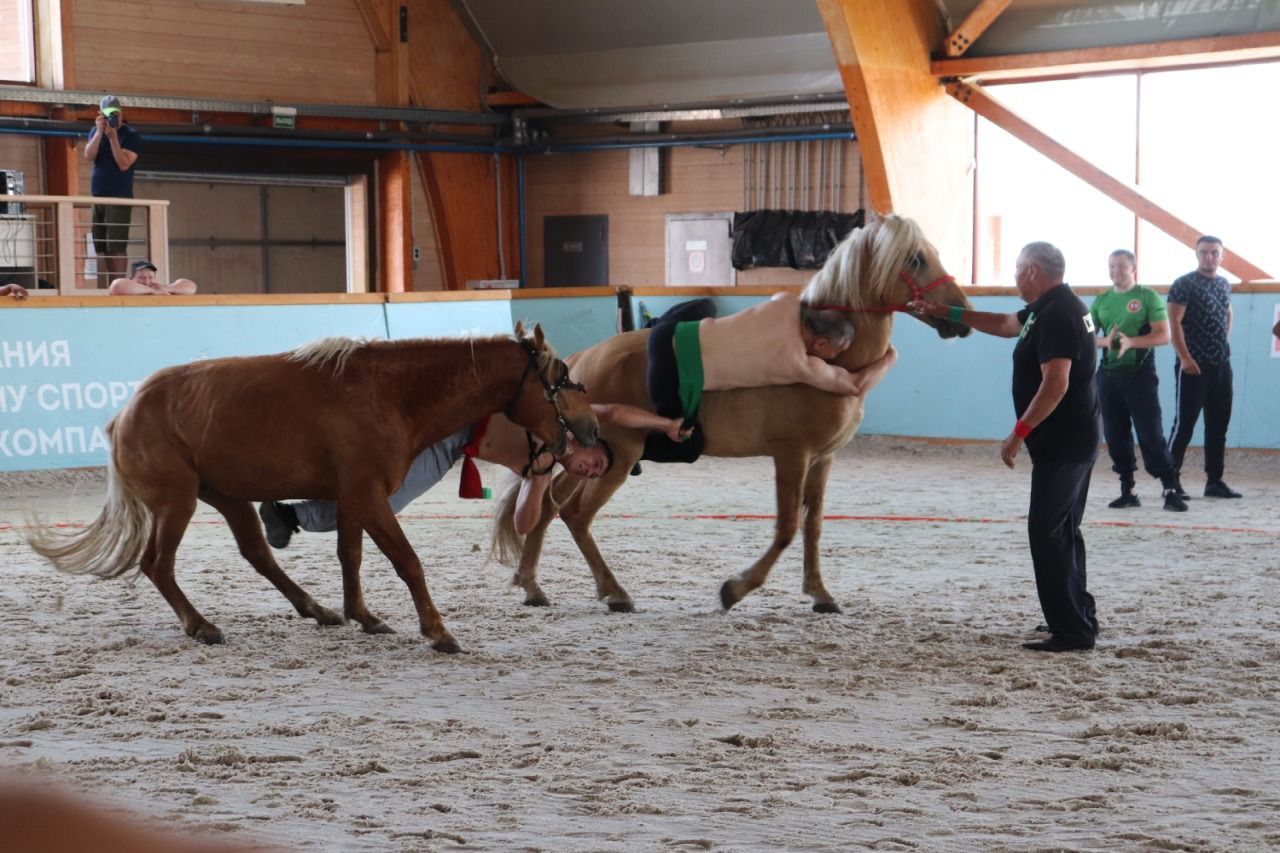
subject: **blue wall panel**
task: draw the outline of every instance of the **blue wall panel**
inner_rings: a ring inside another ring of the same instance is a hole
[[[15,310],[5,313],[0,331],[0,471],[28,470],[103,465],[107,461],[106,446],[101,430],[147,375],[162,367],[208,358],[279,352],[315,339],[334,335],[385,338],[386,328],[382,304],[342,305],[116,307]]]
[[[616,299],[612,295],[534,299],[303,305],[107,307],[18,309],[0,312],[0,472],[106,464],[102,428],[148,374],[161,367],[205,358],[279,352],[328,335],[375,338],[507,334],[517,319],[542,323],[553,345],[565,356],[612,335],[616,327]],[[901,354],[898,365],[868,399],[863,433],[993,440],[1005,437],[1015,420],[1009,393],[1013,341],[974,333],[968,339],[942,341],[931,328],[906,315],[896,317],[893,339]],[[1233,295],[1234,324],[1231,339],[1235,377],[1235,402],[1228,446],[1280,449],[1280,357],[1274,357],[1271,330],[1279,301],[1275,293]],[[1156,355],[1166,432],[1174,415],[1173,351],[1160,347]],[[1014,296],[975,297],[977,310],[1009,312],[1022,305]],[[764,297],[716,296],[721,317],[750,306]],[[654,317],[682,299],[678,295],[642,298]],[[1192,443],[1203,441],[1199,427]]]
[[[478,301],[394,302],[386,304],[388,338],[395,339],[418,337],[460,337],[469,335],[488,336],[511,333],[513,329],[510,306],[507,300]]]

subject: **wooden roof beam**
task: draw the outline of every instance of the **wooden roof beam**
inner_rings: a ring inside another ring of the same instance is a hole
[[[979,86],[961,82],[954,82],[947,85],[947,92],[976,113],[1025,143],[1054,162],[1187,246],[1194,249],[1197,238],[1206,232],[1198,230],[1152,201],[1131,185],[1104,172],[1079,155],[1054,140],[993,98]],[[1245,281],[1270,280],[1275,278],[1232,251],[1222,263],[1225,268]]]
[[[391,36],[388,28],[389,4],[386,0],[356,0],[355,4],[363,19],[367,29],[375,52],[380,53],[388,52],[391,48]]]
[[[1150,70],[1201,65],[1214,65],[1280,58],[1280,31],[1073,50],[934,60],[930,70],[938,79],[961,78],[988,81],[1007,79],[1029,80],[1044,77]]]
[[[969,48],[988,28],[1010,4],[1012,0],[980,0],[955,30],[949,34],[944,43],[944,51],[948,57],[957,57],[963,55]]]

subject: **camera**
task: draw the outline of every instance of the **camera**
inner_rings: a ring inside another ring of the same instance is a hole
[[[120,117],[119,113],[115,113],[107,117],[108,123],[110,127],[114,128],[118,128],[120,121]]]

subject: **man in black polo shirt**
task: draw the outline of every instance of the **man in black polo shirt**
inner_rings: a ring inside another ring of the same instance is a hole
[[[1228,341],[1232,320],[1230,285],[1217,271],[1225,253],[1220,238],[1205,235],[1196,242],[1198,269],[1175,280],[1169,291],[1167,300],[1173,346],[1176,352],[1175,383],[1176,416],[1170,434],[1169,445],[1175,468],[1180,472],[1187,448],[1202,410],[1204,414],[1204,461],[1206,476],[1205,497],[1240,498],[1223,480],[1226,437],[1233,401],[1233,379]]]
[[[1085,545],[1080,528],[1099,440],[1099,413],[1095,387],[1096,349],[1093,323],[1088,309],[1063,281],[1066,263],[1061,251],[1046,242],[1033,242],[1021,249],[1014,274],[1019,296],[1028,304],[1021,312],[1007,314],[964,310],[955,319],[990,335],[1019,338],[1013,353],[1013,400],[1018,419],[1001,446],[1001,458],[1010,469],[1024,441],[1033,462],[1028,531],[1038,594],[1050,636],[1045,640],[1023,643],[1025,649],[1050,652],[1090,649],[1094,646],[1097,629],[1094,600],[1087,590]],[[950,315],[948,306],[917,302],[912,309],[937,316]]]

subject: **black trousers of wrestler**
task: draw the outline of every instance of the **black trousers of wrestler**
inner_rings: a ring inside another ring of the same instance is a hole
[[[1146,472],[1161,481],[1165,489],[1175,486],[1176,469],[1163,430],[1162,415],[1158,398],[1158,382],[1154,357],[1148,357],[1132,376],[1115,376],[1100,370],[1097,381],[1104,436],[1113,465],[1111,469],[1119,475],[1123,491],[1131,491],[1134,485],[1134,473],[1137,469],[1133,437],[1135,431]]]
[[[1028,519],[1028,533],[1038,595],[1046,623],[1052,633],[1067,641],[1084,646],[1093,646],[1097,630],[1094,599],[1087,590],[1086,549],[1080,527],[1085,507],[1093,464],[1091,460],[1087,462],[1033,461]]]
[[[679,373],[673,346],[674,331],[677,323],[697,321],[718,315],[713,299],[701,298],[678,303],[649,325],[651,329],[648,344],[648,360],[647,387],[656,412],[665,417],[684,419],[686,426],[694,426],[694,431],[689,440],[681,443],[673,442],[661,433],[651,432],[647,437],[641,458],[648,461],[693,463],[700,455],[705,446],[705,438],[700,423],[685,416],[679,394]]]
[[[1202,410],[1204,414],[1204,465],[1208,482],[1221,480],[1224,474],[1226,434],[1230,422],[1233,399],[1233,373],[1229,359],[1221,364],[1199,364],[1200,374],[1195,375],[1184,372],[1180,361],[1175,363],[1175,384],[1176,416],[1171,430],[1169,445],[1174,467],[1180,472],[1188,445]]]

